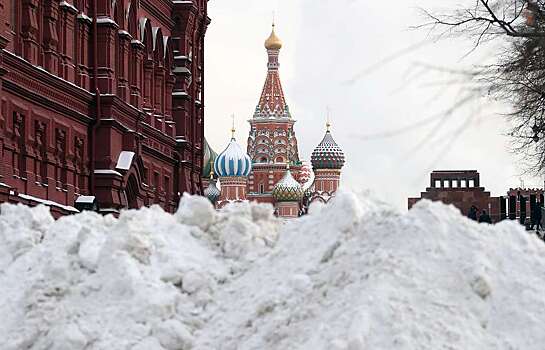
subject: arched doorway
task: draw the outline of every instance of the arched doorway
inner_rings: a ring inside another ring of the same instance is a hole
[[[136,209],[139,207],[138,202],[138,196],[139,192],[138,187],[138,183],[136,178],[134,174],[131,174],[128,179],[126,189],[127,205],[129,209]]]

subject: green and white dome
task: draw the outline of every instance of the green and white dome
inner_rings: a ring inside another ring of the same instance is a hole
[[[274,187],[272,191],[272,195],[274,199],[278,202],[296,202],[300,201],[303,197],[304,193],[302,186],[293,178],[289,169],[287,169],[283,177]]]
[[[204,148],[203,167],[201,177],[204,178],[210,178],[211,173],[213,169],[213,165],[218,155],[210,146],[205,137],[204,142]]]
[[[314,169],[341,169],[345,162],[345,156],[341,148],[337,144],[334,140],[328,127],[327,131],[319,145],[315,148],[311,156],[311,163]]]

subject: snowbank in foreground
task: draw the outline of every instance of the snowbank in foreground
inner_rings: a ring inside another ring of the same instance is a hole
[[[151,350],[202,349],[321,349],[344,350],[385,349],[542,349],[545,338],[545,246],[514,223],[505,222],[495,226],[479,225],[462,217],[454,208],[435,203],[422,202],[405,215],[350,193],[341,193],[330,206],[315,209],[310,216],[283,224],[274,218],[270,207],[259,205],[237,205],[217,214],[202,197],[185,197],[177,214],[169,215],[156,208],[124,212],[119,219],[86,213],[53,221],[45,208],[2,205],[0,217],[0,327],[0,349],[68,349],[72,350],[117,349]]]

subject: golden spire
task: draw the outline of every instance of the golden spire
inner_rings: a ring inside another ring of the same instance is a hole
[[[234,139],[235,131],[236,131],[235,126],[235,116],[233,113],[231,117],[232,119],[232,126],[231,131],[232,135],[232,139]]]
[[[282,47],[282,42],[277,36],[275,32],[275,25],[274,20],[273,18],[272,29],[271,34],[265,42],[265,48],[268,50],[280,50]]]
[[[214,174],[214,163],[211,157],[210,162],[210,180],[213,180]]]

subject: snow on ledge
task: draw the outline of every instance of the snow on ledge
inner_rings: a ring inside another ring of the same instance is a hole
[[[94,169],[94,174],[104,174],[113,175],[121,177],[123,176],[122,174],[114,170],[108,169],[96,169],[95,171]]]
[[[134,152],[130,151],[121,151],[119,155],[116,167],[116,169],[125,170],[129,170],[132,164],[133,158],[135,154]]]
[[[43,204],[47,206],[51,206],[60,208],[73,213],[79,213],[79,210],[71,206],[63,205],[59,203],[49,200],[47,200],[29,195],[25,194],[20,194],[17,196],[23,199],[30,200]]]
[[[96,197],[95,196],[91,196],[81,195],[83,196],[80,196],[76,199],[76,203],[84,203],[91,204],[95,201]]]

